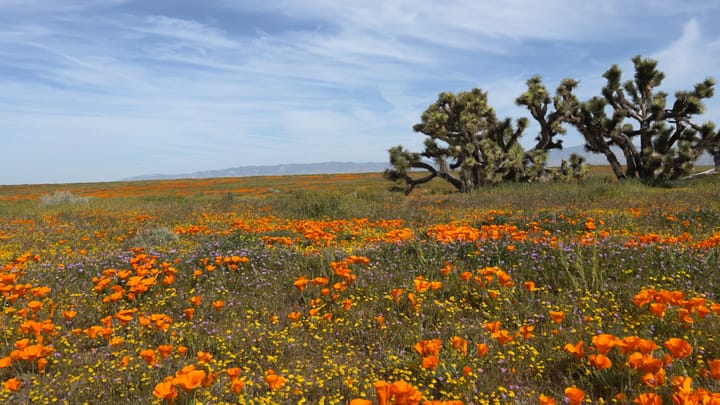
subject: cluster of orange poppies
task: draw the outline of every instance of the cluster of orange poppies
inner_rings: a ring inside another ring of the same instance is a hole
[[[20,282],[26,266],[29,262],[38,262],[41,257],[27,253],[14,259],[0,269],[0,292],[5,302],[11,304],[21,304],[25,302],[25,307],[10,306],[3,308],[4,314],[12,314],[20,322],[18,329],[25,337],[16,340],[13,344],[14,349],[5,357],[0,358],[0,369],[8,368],[17,364],[21,369],[27,369],[43,373],[48,363],[47,357],[55,351],[52,345],[44,344],[47,336],[57,336],[56,326],[52,322],[51,317],[55,306],[49,298],[46,303],[41,302],[51,290],[46,286],[33,286],[32,284]],[[8,390],[17,391],[21,385],[21,380],[15,376],[3,381],[3,387]],[[40,312],[44,306],[47,311],[45,315],[49,318],[41,319]]]

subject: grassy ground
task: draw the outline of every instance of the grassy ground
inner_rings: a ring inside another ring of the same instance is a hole
[[[304,176],[0,187],[0,285],[4,306],[0,344],[0,400],[9,403],[254,403],[346,403],[363,397],[381,405],[384,392],[397,404],[436,401],[471,403],[662,403],[699,403],[716,398],[720,387],[720,189],[717,176],[651,188],[636,182],[616,183],[600,168],[583,184],[510,184],[458,195],[436,181],[407,197],[390,191],[379,174]]]

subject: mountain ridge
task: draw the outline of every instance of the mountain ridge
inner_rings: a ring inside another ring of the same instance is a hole
[[[224,169],[199,171],[182,174],[153,174],[143,175],[127,178],[121,181],[162,180],[188,178],[213,178],[236,177],[273,176],[296,175],[325,174],[361,173],[382,172],[391,166],[386,162],[345,162],[329,161],[317,163],[294,163],[271,165],[242,166]],[[580,145],[556,150],[549,150],[547,164],[549,166],[560,166],[562,160],[568,160],[570,155],[574,153],[584,157],[587,165],[608,165],[604,155],[590,153],[585,150],[584,146]],[[695,163],[700,166],[713,166],[712,157],[706,153]],[[618,148],[615,152],[622,162],[623,154]]]
[[[296,163],[272,165],[244,166],[215,170],[207,170],[181,174],[154,174],[142,175],[124,179],[124,181],[153,180],[162,180],[186,178],[208,178],[265,176],[281,175],[324,174],[361,173],[374,172],[381,172],[389,167],[389,163],[371,162],[341,162],[329,161],[331,162],[311,163]]]

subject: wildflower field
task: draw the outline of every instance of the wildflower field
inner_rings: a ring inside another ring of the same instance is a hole
[[[496,186],[468,194],[451,193],[440,184],[420,189],[408,197],[390,192],[380,174],[341,175],[26,186],[0,186],[0,287],[3,309],[0,319],[0,402],[18,404],[202,403],[281,404],[569,404],[594,403],[645,404],[720,404],[720,179],[716,176],[652,187],[633,182],[613,183],[598,172],[583,184],[520,184]]]

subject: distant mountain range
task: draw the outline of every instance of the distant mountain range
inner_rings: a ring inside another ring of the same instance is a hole
[[[234,177],[269,176],[278,175],[323,174],[360,173],[382,172],[391,166],[386,162],[366,162],[362,163],[346,162],[325,162],[321,163],[297,164],[287,164],[263,166],[247,166],[216,170],[199,171],[185,174],[155,174],[145,175],[124,179],[126,181],[175,179],[186,178],[211,178]],[[607,160],[603,154],[594,154],[586,152],[584,146],[575,146],[557,150],[550,151],[547,164],[551,166],[559,166],[562,160],[568,160],[570,155],[574,153],[585,157],[588,165],[608,165]],[[713,166],[713,161],[710,155],[704,154],[695,164],[701,166]],[[624,161],[621,151],[615,150],[621,162]]]
[[[188,178],[211,178],[234,177],[270,176],[277,175],[322,174],[358,173],[377,172],[382,172],[389,167],[389,163],[371,162],[360,163],[348,162],[325,162],[321,163],[297,164],[287,164],[263,166],[247,166],[216,170],[201,171],[184,174],[155,174],[145,175],[124,179],[128,181],[145,180],[154,180]]]

